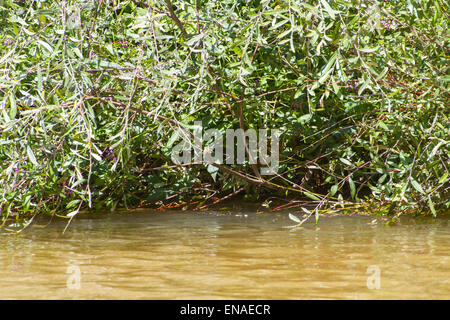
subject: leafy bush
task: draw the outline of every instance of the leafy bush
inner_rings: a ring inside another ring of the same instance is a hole
[[[230,0],[220,1],[131,1],[111,0],[89,1],[0,0],[0,110],[0,182],[1,190],[0,206],[2,217],[29,217],[39,212],[76,214],[82,208],[111,208],[165,203],[169,206],[211,203],[216,197],[245,191],[249,195],[305,196],[322,209],[369,205],[395,212],[427,208],[434,214],[449,207],[449,86],[448,66],[450,51],[448,36],[450,7],[442,1],[359,1],[355,0],[259,1]],[[278,175],[259,177],[254,165],[211,165],[174,166],[170,158],[176,128],[191,129],[195,120],[201,120],[204,128],[217,128],[223,132],[229,128],[278,128],[281,133],[281,163]]]

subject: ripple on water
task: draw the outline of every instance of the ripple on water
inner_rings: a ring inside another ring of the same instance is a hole
[[[112,299],[333,299],[450,299],[450,263],[448,255],[450,251],[450,231],[447,219],[421,220],[405,219],[393,227],[385,227],[383,219],[365,216],[344,216],[322,217],[317,227],[311,219],[298,229],[287,229],[292,223],[286,213],[268,214],[256,214],[250,211],[234,214],[215,212],[201,214],[193,212],[167,213],[141,210],[138,214],[89,216],[75,219],[65,234],[60,234],[66,222],[56,222],[45,228],[28,228],[18,236],[0,236],[0,298],[29,299],[95,299],[99,298]],[[67,289],[68,266],[78,266],[81,273],[81,289],[73,290]],[[367,289],[368,266],[378,266],[381,273],[381,290]]]

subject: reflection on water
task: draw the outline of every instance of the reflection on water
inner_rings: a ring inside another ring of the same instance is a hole
[[[450,299],[450,228],[447,219],[405,219],[398,225],[386,228],[381,218],[358,216],[322,217],[318,226],[307,222],[302,229],[288,229],[284,227],[292,224],[285,213],[278,214],[270,213],[236,212],[228,214],[217,212],[204,213],[139,211],[134,213],[83,216],[73,221],[66,233],[61,234],[66,222],[54,222],[46,228],[30,227],[18,236],[0,235],[0,299],[411,299]],[[374,284],[372,270],[380,270],[379,289],[368,289],[368,277]]]

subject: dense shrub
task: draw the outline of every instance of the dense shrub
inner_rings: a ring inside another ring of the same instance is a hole
[[[321,209],[375,203],[393,212],[425,208],[433,213],[448,208],[449,168],[449,5],[442,1],[309,0],[305,1],[213,1],[130,1],[113,0],[87,1],[0,0],[0,209],[3,216],[29,217],[39,212],[74,214],[84,208],[109,208],[167,203],[173,206],[193,202],[198,206],[223,196],[240,192],[255,196],[279,195],[283,197],[301,196],[319,205]],[[210,165],[174,166],[170,158],[177,126],[191,129],[199,119],[205,128],[278,128],[281,134],[279,175],[258,177],[255,167],[247,164],[215,166]]]

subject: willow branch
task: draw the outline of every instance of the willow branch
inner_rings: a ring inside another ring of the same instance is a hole
[[[184,28],[184,27],[183,23],[179,20],[173,9],[172,2],[169,0],[165,0],[167,7],[169,11],[168,15],[177,25],[181,31],[183,35],[185,35],[187,34]]]

